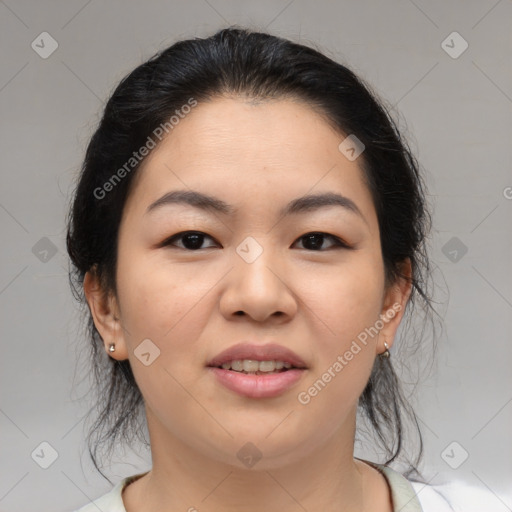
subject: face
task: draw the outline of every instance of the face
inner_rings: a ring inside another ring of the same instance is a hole
[[[241,466],[237,453],[250,441],[265,455],[259,463],[260,468],[290,463],[322,447],[329,438],[351,439],[358,399],[366,384],[376,355],[384,350],[384,340],[390,347],[407,299],[407,287],[396,285],[386,288],[376,212],[358,160],[350,161],[337,148],[345,136],[335,131],[305,103],[283,100],[256,103],[236,98],[220,98],[196,106],[146,159],[137,176],[125,206],[118,239],[117,296],[103,306],[91,275],[84,284],[91,309],[105,345],[116,342],[115,359],[128,358],[145,401],[150,436],[184,444],[215,460]],[[246,382],[255,375],[242,376],[243,384],[230,384],[234,370],[215,370],[207,365],[220,353],[238,343],[277,344],[296,353],[306,368],[279,372],[259,387]],[[198,201],[188,204],[182,196],[158,200],[176,191],[201,193],[217,200],[212,204]],[[281,378],[289,371],[293,378]]]

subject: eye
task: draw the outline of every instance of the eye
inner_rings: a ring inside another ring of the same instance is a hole
[[[194,251],[198,250],[202,248],[206,248],[213,247],[213,245],[208,247],[201,247],[203,243],[205,238],[210,238],[208,239],[213,240],[213,238],[200,231],[185,231],[174,235],[162,242],[161,247],[174,245],[180,248]],[[176,240],[181,241],[181,246],[175,243]]]
[[[160,244],[161,247],[172,246],[187,250],[194,251],[207,248],[215,247],[216,242],[212,245],[205,247],[202,246],[206,238],[214,240],[211,236],[199,231],[184,231],[176,234],[168,238]],[[350,249],[352,247],[338,237],[327,233],[319,232],[312,232],[301,236],[298,240],[303,242],[303,247],[305,250],[320,251],[335,247]],[[327,238],[331,243],[326,247],[324,242]]]
[[[297,240],[303,241],[304,249],[309,250],[318,251],[326,248],[324,244],[324,241],[327,239],[331,240],[331,245],[327,247],[327,248],[336,247],[351,249],[351,246],[350,246],[338,237],[327,233],[317,232],[311,232],[302,236]]]

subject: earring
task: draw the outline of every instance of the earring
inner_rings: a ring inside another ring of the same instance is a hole
[[[389,347],[387,343],[385,342],[384,341],[385,351],[382,353],[378,355],[383,358],[389,358],[390,356]]]
[[[115,344],[113,343],[111,343],[109,347],[109,352],[114,352],[115,350]]]

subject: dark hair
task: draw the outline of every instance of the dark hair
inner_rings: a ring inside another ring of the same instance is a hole
[[[407,276],[402,271],[402,265],[408,258],[412,266],[412,293],[406,309],[407,314],[419,298],[429,319],[435,313],[427,287],[430,269],[426,246],[431,221],[426,202],[425,186],[416,160],[382,102],[370,88],[350,70],[314,49],[268,34],[232,27],[218,32],[211,37],[180,41],[161,51],[135,69],[121,81],[106,104],[102,118],[88,145],[68,221],[67,247],[72,263],[70,281],[76,297],[84,303],[83,282],[86,271],[95,271],[106,292],[116,293],[115,275],[118,231],[125,202],[140,163],[127,170],[126,165],[135,151],[147,143],[157,127],[164,124],[192,98],[199,103],[224,95],[238,95],[257,100],[288,98],[304,101],[342,134],[354,134],[366,147],[359,160],[376,208],[387,285]],[[97,448],[105,444],[112,449],[117,439],[130,440],[134,432],[142,441],[143,401],[128,360],[118,361],[106,355],[101,338],[89,313],[87,324],[91,342],[90,359],[96,383],[98,416],[88,435],[89,452],[97,470],[104,476],[97,464]],[[359,400],[359,412],[371,428],[388,464],[403,456],[408,460],[408,474],[415,472],[422,455],[423,443],[416,418],[401,388],[391,360],[377,357],[370,378]],[[415,459],[404,453],[405,418],[409,420],[420,440]],[[123,178],[113,182],[111,178],[124,166]],[[98,192],[111,182],[108,194]]]

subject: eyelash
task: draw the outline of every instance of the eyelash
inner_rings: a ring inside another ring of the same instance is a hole
[[[329,249],[335,248],[344,249],[350,249],[354,248],[338,237],[327,233],[314,231],[304,234],[296,240],[300,240],[310,235],[319,235],[324,237],[333,241],[335,243]],[[174,245],[174,241],[181,239],[187,235],[197,235],[209,238],[214,240],[212,237],[200,231],[183,231],[172,236],[163,241],[160,245],[160,247],[168,247]],[[196,252],[202,249],[189,249],[185,247],[174,246],[177,248],[192,252]],[[305,249],[303,250],[309,250],[313,252],[325,252],[326,249],[323,250]]]

